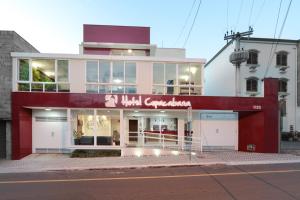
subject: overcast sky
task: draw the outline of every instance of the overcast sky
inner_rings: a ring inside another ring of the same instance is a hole
[[[281,0],[203,0],[188,41],[187,37],[196,12],[198,4],[201,0],[0,0],[1,11],[0,14],[0,30],[14,30],[34,46],[42,53],[79,53],[78,46],[82,41],[82,34],[83,24],[127,25],[142,26],[147,26],[151,27],[151,43],[156,44],[160,47],[183,47],[184,41],[186,40],[187,57],[204,58],[208,60],[226,43],[223,39],[226,30],[247,31],[250,24],[254,27],[254,33],[251,37],[264,37],[273,38],[274,36],[278,12]],[[281,37],[287,39],[300,39],[300,0],[294,0],[291,5],[290,11],[284,28]],[[290,0],[282,0],[282,4],[279,17],[276,38],[278,37]],[[185,20],[194,4],[189,20]],[[183,28],[186,21],[185,30]]]

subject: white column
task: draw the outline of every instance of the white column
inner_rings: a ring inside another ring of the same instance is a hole
[[[121,148],[125,148],[125,138],[126,134],[125,130],[124,117],[124,113],[122,108],[120,111],[120,146]]]
[[[73,131],[72,128],[71,115],[71,111],[68,107],[67,112],[67,119],[68,127],[67,131],[66,135],[67,134],[65,138],[67,138],[67,140],[65,144],[68,145],[65,147],[69,148],[72,144],[72,135]]]
[[[178,131],[179,145],[178,143],[179,147],[180,149],[183,145],[184,147],[184,119],[178,119]]]

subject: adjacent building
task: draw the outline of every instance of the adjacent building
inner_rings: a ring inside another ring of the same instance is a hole
[[[37,53],[38,51],[30,44],[15,32],[13,31],[0,31],[0,159],[6,158],[9,159],[11,158],[11,103],[12,81],[12,58],[10,54],[12,52],[33,52]]]
[[[300,115],[299,104],[300,100],[299,95],[299,69],[300,65],[299,60],[299,40],[293,40],[261,38],[241,38],[240,43],[241,48],[249,51],[249,59],[245,62],[241,64],[238,84],[241,89],[241,96],[246,97],[260,97],[264,95],[264,79],[267,77],[279,78],[278,93],[278,99],[280,103],[280,130],[283,134],[289,132],[293,133],[300,131]],[[204,71],[205,75],[204,85],[205,87],[204,95],[231,96],[235,94],[235,66],[229,62],[229,56],[234,50],[234,42],[230,41],[210,60],[206,63]]]

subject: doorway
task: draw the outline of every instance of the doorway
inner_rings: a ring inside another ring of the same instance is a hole
[[[5,159],[6,157],[6,122],[2,120],[0,120],[0,159]]]

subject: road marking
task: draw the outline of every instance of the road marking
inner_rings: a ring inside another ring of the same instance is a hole
[[[29,180],[9,181],[0,181],[0,184],[17,184],[38,183],[47,183],[68,182],[76,182],[97,181],[104,181],[125,180],[132,180],[153,179],[159,179],[178,178],[199,177],[220,176],[242,175],[257,174],[264,174],[283,173],[287,173],[300,172],[300,170],[274,170],[270,171],[262,171],[242,172],[238,172],[222,173],[202,174],[196,174],[176,175],[156,176],[144,176],[138,177],[140,176],[134,177],[118,177],[98,178],[90,178],[70,179],[57,179],[37,180]]]

